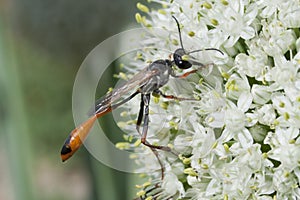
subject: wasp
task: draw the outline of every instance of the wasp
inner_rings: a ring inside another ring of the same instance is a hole
[[[133,76],[133,77],[123,84],[119,86],[99,99],[94,107],[93,111],[89,118],[71,132],[65,141],[61,150],[61,157],[62,161],[65,161],[71,157],[80,147],[87,136],[96,120],[127,102],[136,96],[140,94],[141,99],[140,104],[140,108],[137,119],[136,128],[141,137],[141,143],[151,148],[162,167],[162,164],[158,157],[157,150],[172,151],[169,147],[150,144],[147,140],[147,134],[149,123],[149,106],[151,94],[158,95],[168,99],[179,100],[188,100],[187,98],[183,98],[172,95],[166,95],[159,89],[168,83],[170,77],[179,78],[184,78],[208,66],[196,61],[193,59],[185,59],[184,56],[188,56],[193,53],[205,50],[214,50],[224,54],[221,50],[213,48],[201,49],[188,52],[183,47],[181,32],[178,20],[173,16],[172,16],[177,25],[180,43],[181,47],[175,50],[172,56],[174,58],[156,60],[148,65],[148,66]],[[180,69],[185,70],[190,68],[194,65],[199,66],[198,68],[186,72],[180,75],[176,75],[174,67],[176,66]],[[124,96],[131,92],[131,93],[128,97],[124,98]],[[163,176],[163,168],[162,170],[162,178]]]

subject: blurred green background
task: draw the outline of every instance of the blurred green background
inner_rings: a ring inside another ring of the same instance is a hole
[[[126,0],[84,0],[0,0],[0,128],[0,199],[7,200],[69,200],[132,199],[136,192],[134,188],[136,175],[123,173],[106,167],[89,155],[85,149],[81,148],[77,154],[64,164],[60,159],[60,149],[65,139],[74,126],[72,115],[72,89],[77,70],[85,57],[94,47],[107,38],[126,29],[130,23],[135,24],[134,14],[137,10],[135,6],[138,1]],[[113,75],[115,69],[111,68],[105,81],[108,88],[111,84]],[[107,123],[114,123],[110,117],[106,117]],[[122,134],[112,134],[112,137],[120,137]],[[111,130],[115,125],[109,125]]]

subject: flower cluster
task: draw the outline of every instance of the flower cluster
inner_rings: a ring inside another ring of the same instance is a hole
[[[160,49],[174,50],[180,47],[176,25],[171,16],[175,16],[180,23],[184,48],[190,50],[194,49],[219,48],[226,56],[210,51],[198,52],[196,58],[203,63],[215,63],[210,72],[188,77],[186,82],[174,80],[164,89],[166,93],[174,93],[178,95],[187,95],[190,91],[198,101],[175,102],[155,97],[151,104],[160,106],[151,106],[150,125],[148,140],[152,143],[171,147],[174,151],[180,153],[178,157],[169,152],[157,152],[164,167],[164,179],[160,179],[160,171],[152,172],[160,165],[150,149],[136,144],[139,152],[146,152],[134,156],[148,179],[144,185],[138,186],[142,189],[137,195],[150,199],[246,199],[300,199],[300,140],[299,136],[300,118],[300,2],[296,0],[283,1],[279,0],[260,0],[256,1],[236,0],[176,0],[170,1],[152,0],[149,6],[139,3],[137,5],[141,12],[136,15],[137,22],[150,30],[154,27],[159,27],[163,30],[154,36],[155,49],[143,52],[139,55],[143,61],[167,58],[167,52],[160,52]]]

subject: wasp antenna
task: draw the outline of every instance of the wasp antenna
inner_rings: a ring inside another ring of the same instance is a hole
[[[173,15],[172,17],[176,22],[178,30],[180,42],[181,47],[183,50],[184,51],[185,51],[183,45],[181,33],[180,26],[178,21]]]
[[[225,54],[220,50],[215,48],[205,48],[207,49],[202,49],[194,50],[187,53],[189,54],[194,53],[202,51],[207,51],[212,50],[217,51],[223,55]]]

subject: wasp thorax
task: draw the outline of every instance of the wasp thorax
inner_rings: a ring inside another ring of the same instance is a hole
[[[191,67],[192,65],[191,63],[185,60],[183,60],[182,56],[184,56],[186,54],[184,50],[185,49],[180,48],[176,50],[173,55],[174,61],[176,65],[177,66],[181,69],[187,69]]]

